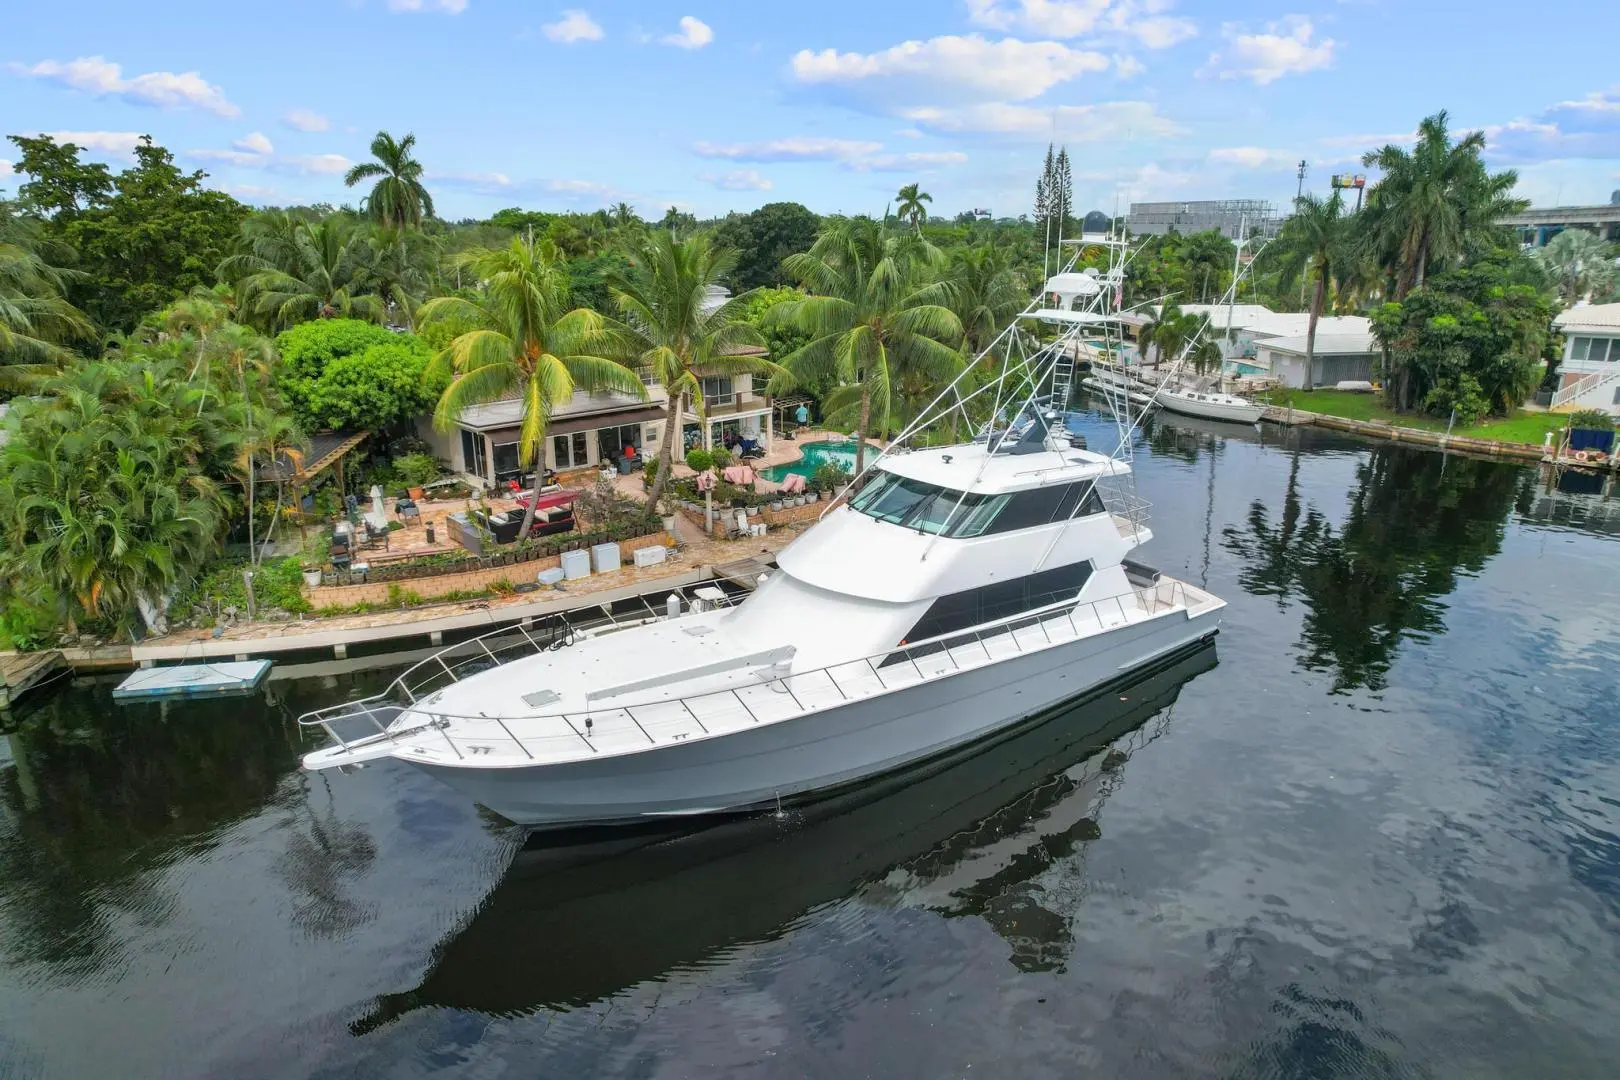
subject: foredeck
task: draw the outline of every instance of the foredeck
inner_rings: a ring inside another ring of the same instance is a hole
[[[1136,624],[1171,617],[1189,618],[1210,613],[1225,604],[1210,594],[1173,578],[1161,578],[1154,586],[1093,602],[1059,605],[984,628],[803,672],[792,671],[789,664],[767,658],[724,689],[617,707],[593,707],[570,712],[535,711],[524,715],[456,715],[434,707],[432,694],[416,694],[405,688],[412,701],[403,708],[381,696],[309,714],[299,722],[324,727],[338,745],[305,757],[305,767],[323,768],[390,755],[453,767],[514,768],[633,753],[726,734],[847,704]],[[374,731],[361,738],[346,738],[338,726],[368,724]],[[460,681],[447,658],[438,664],[452,681]],[[500,652],[482,645],[490,663],[500,662]]]

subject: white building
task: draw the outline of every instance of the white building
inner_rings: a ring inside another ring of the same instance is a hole
[[[1620,303],[1575,306],[1559,314],[1553,324],[1567,336],[1560,370],[1560,385],[1552,401],[1553,409],[1600,409],[1620,416]]]
[[[1309,312],[1276,312],[1259,304],[1190,304],[1181,306],[1185,313],[1207,316],[1225,357],[1227,374],[1275,378],[1290,386],[1303,386],[1305,343],[1310,321]],[[1323,316],[1317,323],[1313,386],[1331,386],[1341,381],[1371,381],[1380,352],[1371,332],[1370,320],[1362,316]]]
[[[1314,388],[1332,388],[1342,382],[1372,382],[1381,352],[1370,332],[1324,333],[1321,324],[1329,320],[1323,319],[1319,323],[1312,353],[1313,359],[1310,385]],[[1307,336],[1301,335],[1266,339],[1257,344],[1257,366],[1287,387],[1302,388],[1305,384],[1304,378]]]

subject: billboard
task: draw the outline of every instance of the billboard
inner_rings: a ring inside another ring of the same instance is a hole
[[[1338,189],[1361,189],[1365,187],[1366,181],[1365,175],[1353,174],[1334,174],[1331,179],[1331,187]]]

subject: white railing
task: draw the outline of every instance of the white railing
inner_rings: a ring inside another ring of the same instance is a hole
[[[540,643],[520,628],[520,639],[495,650],[488,639],[513,633],[506,629],[461,643],[414,666],[383,693],[308,713],[298,719],[301,726],[320,726],[344,750],[367,748],[384,741],[395,744],[435,730],[458,760],[490,754],[497,743],[510,743],[528,759],[536,760],[567,743],[593,754],[603,753],[604,734],[596,728],[618,721],[620,731],[638,733],[650,746],[660,743],[649,728],[691,727],[708,736],[714,727],[734,727],[775,721],[915,685],[1016,655],[1036,651],[1130,624],[1133,607],[1140,622],[1187,607],[1186,585],[1175,579],[1162,579],[1155,584],[1116,596],[1078,604],[1067,601],[971,630],[961,631],[803,672],[758,677],[755,684],[624,706],[567,712],[500,715],[447,713],[428,702],[433,691],[496,665],[563,645]],[[377,733],[348,741],[334,728],[334,721],[368,719]],[[422,722],[395,731],[390,725],[407,711],[423,716]],[[408,685],[406,675],[436,665],[438,676]],[[542,725],[550,730],[519,738],[510,725]],[[471,646],[474,654],[452,665],[445,654]],[[448,731],[453,721],[475,734],[456,738]],[[669,742],[685,739],[686,733],[668,735]],[[405,702],[391,696],[403,689]]]
[[[1609,369],[1590,373],[1556,392],[1551,402],[1551,407],[1555,408],[1569,403],[1611,381],[1620,381],[1620,365],[1610,365]]]

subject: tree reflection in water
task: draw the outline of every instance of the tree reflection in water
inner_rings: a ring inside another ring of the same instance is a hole
[[[1279,518],[1261,498],[1251,503],[1246,525],[1223,530],[1224,546],[1246,562],[1239,581],[1252,594],[1305,602],[1300,663],[1307,670],[1333,672],[1335,691],[1384,688],[1388,669],[1402,640],[1443,631],[1444,598],[1455,589],[1459,573],[1475,574],[1500,550],[1508,515],[1534,477],[1521,467],[1396,446],[1379,446],[1358,469],[1344,522],[1338,527],[1317,507],[1303,505],[1298,488],[1299,454],[1295,452]]]

